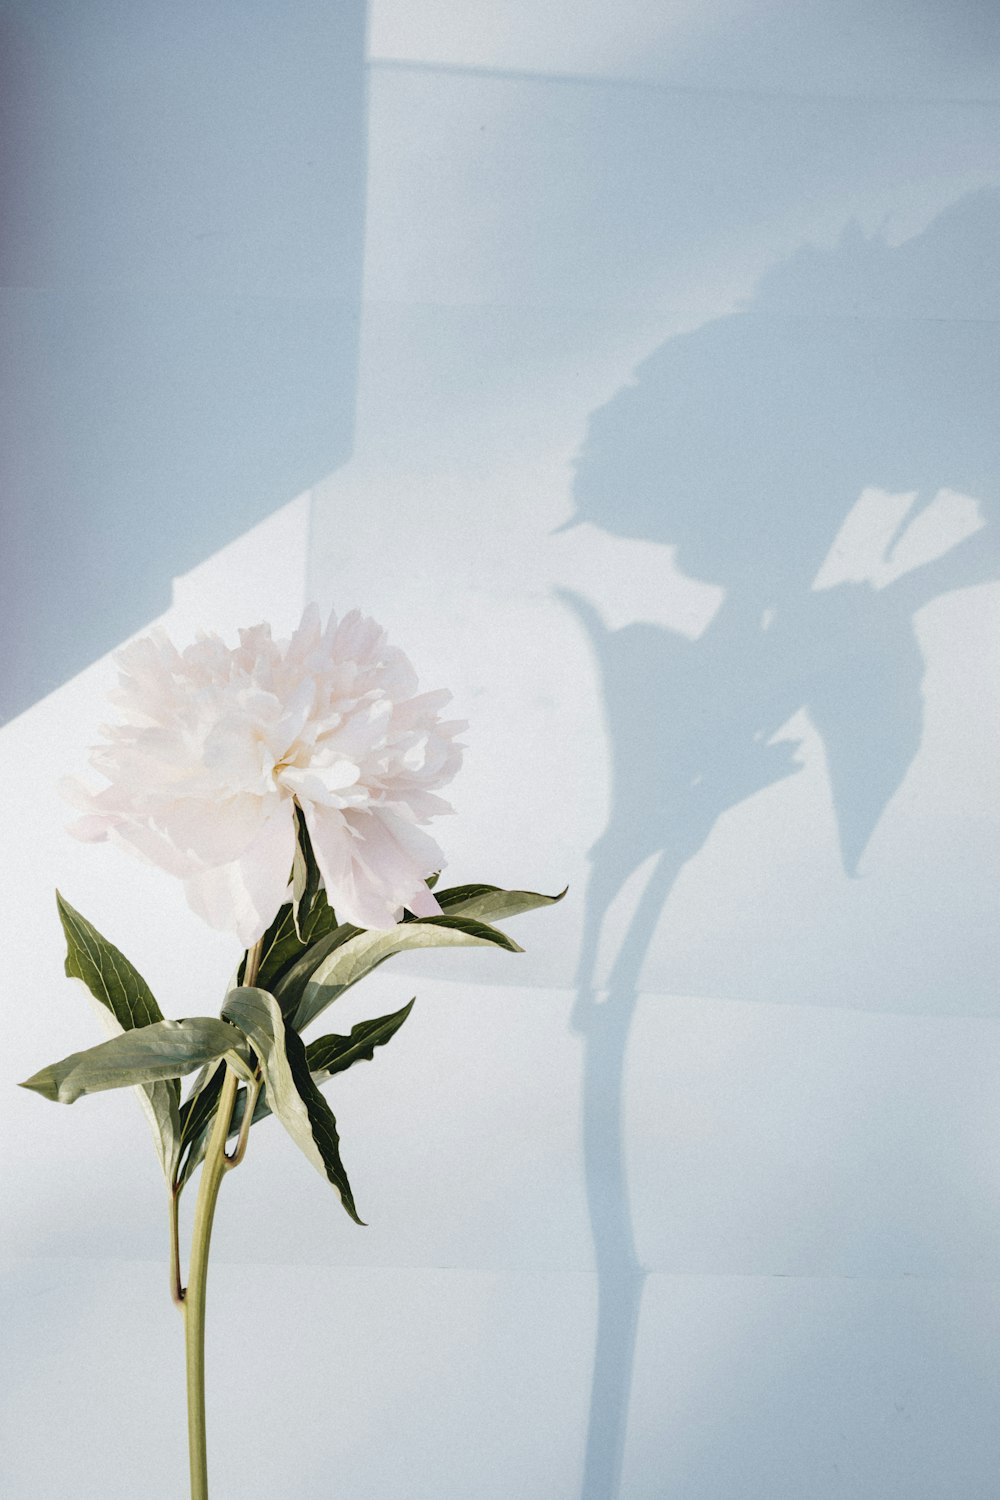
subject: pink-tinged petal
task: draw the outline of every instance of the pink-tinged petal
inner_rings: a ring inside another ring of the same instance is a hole
[[[422,901],[426,877],[443,864],[443,856],[438,846],[427,834],[393,815],[386,808],[373,811],[350,810],[345,815],[345,820],[356,836],[352,861],[355,890],[367,908],[381,907],[382,919],[366,925],[393,926],[403,906],[413,910],[412,901]]]
[[[282,805],[268,821],[257,841],[236,860],[201,872],[186,881],[185,886],[189,904],[212,927],[235,932],[243,947],[249,947],[264,934],[285,898],[288,886],[288,875],[294,856],[295,836],[291,802]]]
[[[358,706],[330,733],[323,736],[318,745],[325,752],[342,756],[357,761],[363,760],[385,737],[391,717],[392,707],[387,700]]]
[[[146,683],[160,682],[172,673],[182,669],[183,665],[181,656],[161,626],[156,626],[145,636],[137,638],[123,646],[113,654],[113,659],[119,671],[120,677],[134,677]]]
[[[403,906],[388,902],[380,888],[368,881],[361,871],[352,875],[342,890],[336,909],[340,920],[362,928],[374,930],[389,930],[399,923],[403,915]]]
[[[409,910],[417,917],[428,917],[442,914],[442,909],[433,892],[424,885],[406,904]]]
[[[300,664],[319,646],[322,636],[322,624],[318,605],[313,602],[306,606],[300,623],[289,640],[286,652],[286,660],[290,659]]]
[[[416,695],[418,680],[412,664],[404,652],[394,647],[386,647],[383,653],[382,664],[384,690],[396,701],[401,701]]]
[[[334,655],[340,659],[360,661],[378,657],[385,645],[387,633],[372,619],[363,615],[356,608],[344,616],[335,632],[332,642]]]
[[[290,693],[282,714],[275,724],[270,736],[271,741],[279,756],[284,754],[303,733],[314,709],[316,694],[315,682],[307,675]]]
[[[75,820],[67,826],[67,830],[76,838],[84,842],[103,842],[108,839],[111,823],[109,819],[96,814],[87,814]]]
[[[302,800],[333,807],[341,807],[353,799],[341,795],[358,783],[360,772],[358,766],[348,760],[338,760],[327,766],[320,763],[315,763],[305,768],[293,766],[284,768],[278,776],[282,786],[287,788]]]
[[[380,808],[377,813],[378,818],[394,840],[412,862],[421,868],[421,880],[434,871],[442,869],[445,862],[443,853],[436,841],[423,829],[391,808]]]
[[[391,907],[402,905],[415,891],[430,867],[424,872],[392,835],[377,811],[352,809],[345,816],[357,839],[353,852],[353,862],[357,879],[362,880],[372,889],[378,889]]]
[[[234,791],[252,786],[270,769],[266,746],[260,732],[260,715],[256,721],[232,714],[218,720],[205,737],[200,756],[201,767],[212,773],[213,780],[220,789],[228,788]]]
[[[94,811],[95,801],[94,794],[82,783],[78,777],[66,775],[60,778],[57,784],[58,790],[62,798],[80,812],[89,814]]]
[[[328,897],[340,920],[364,928],[387,929],[400,921],[404,902],[386,890],[385,885],[372,877],[355,856],[362,840],[348,824],[344,813],[321,805],[310,805],[303,808],[316,859]]]
[[[270,624],[263,622],[255,626],[239,629],[240,645],[240,654],[246,663],[252,667],[258,658],[269,653],[268,649],[273,645]],[[205,644],[218,642],[218,637],[210,636],[204,638]],[[207,659],[208,654],[206,651],[203,656]],[[198,645],[203,644],[200,639]],[[187,649],[193,652],[194,648]],[[188,655],[187,650],[184,655]]]
[[[449,690],[441,689],[413,696],[396,703],[393,710],[393,727],[405,729],[416,727],[425,727],[435,722],[438,711],[451,701],[453,695]]]
[[[454,810],[451,804],[436,794],[418,788],[407,788],[405,795],[407,804],[413,814],[422,821],[426,821],[435,816],[452,814]]]
[[[158,828],[181,853],[191,855],[203,866],[222,865],[238,858],[255,844],[278,805],[277,793],[268,798],[245,794],[212,800],[186,797],[163,801],[156,809]]]
[[[88,838],[108,837],[188,881],[194,906],[211,922],[252,937],[283,896],[292,853],[292,797],[303,807],[331,899],[347,918],[366,926],[391,927],[407,905],[424,913],[438,910],[423,881],[442,861],[438,845],[417,827],[448,808],[436,793],[459,767],[461,747],[452,741],[460,726],[439,721],[447,692],[418,693],[413,667],[377,624],[354,610],[340,621],[332,614],[324,632],[316,609],[308,609],[290,640],[275,642],[266,624],[243,631],[235,648],[206,632],[180,654],[163,636],[133,642],[120,656],[119,722],[103,732],[91,764],[109,783],[102,792],[75,794],[83,818],[75,831]]]
[[[111,840],[131,853],[181,879],[185,879],[197,872],[200,867],[199,862],[190,856],[184,854],[151,827],[143,824],[109,820],[108,834]]]
[[[338,895],[345,887],[351,869],[351,848],[353,837],[340,810],[318,803],[303,801],[301,804],[314,853],[331,906],[339,910]]]

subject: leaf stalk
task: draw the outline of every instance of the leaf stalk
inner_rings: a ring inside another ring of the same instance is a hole
[[[237,1144],[232,1154],[226,1154],[224,1159],[225,1169],[230,1170],[240,1164],[245,1156],[255,1109],[263,1083],[259,1063],[254,1080],[248,1087],[244,1111]]]
[[[179,1241],[179,1202],[182,1189],[180,1184],[173,1184],[169,1194],[170,1254],[170,1286],[172,1301],[183,1312],[185,1293],[181,1280]]]

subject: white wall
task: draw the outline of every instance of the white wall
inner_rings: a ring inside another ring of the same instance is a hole
[[[571,890],[561,907],[518,922],[525,956],[430,953],[386,966],[344,1001],[339,1025],[419,997],[393,1045],[330,1090],[365,1231],[355,1228],[274,1126],[264,1126],[220,1203],[211,1298],[213,1463],[240,1465],[243,1496],[529,1496],[536,1500],[934,1500],[995,1494],[1000,1219],[1000,1023],[996,1001],[998,500],[1000,25],[986,6],[690,5],[381,4],[371,13],[365,283],[353,458],[175,587],[171,631],[294,619],[304,597],[372,612],[470,721],[445,877]],[[176,1499],[184,1484],[181,1330],[166,1297],[162,1195],[138,1110],[122,1095],[57,1110],[7,1087],[2,1093],[8,1283],[7,1493]],[[135,958],[172,1015],[216,1007],[233,954],[189,914],[166,878],[64,836],[52,781],[81,763],[110,673],[105,660],[1,731],[7,798],[3,895],[13,1030],[9,1081],[96,1037],[61,963],[53,883]],[[42,1427],[55,1419],[61,1443],[42,1457]]]

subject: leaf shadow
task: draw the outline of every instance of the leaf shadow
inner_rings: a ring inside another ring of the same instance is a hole
[[[723,604],[697,640],[645,622],[609,630],[595,601],[563,591],[593,647],[602,691],[612,767],[611,811],[591,854],[573,1023],[583,1036],[585,1169],[600,1300],[582,1500],[606,1500],[619,1492],[643,1279],[631,1218],[622,1119],[625,1059],[642,971],[670,892],[724,813],[798,770],[793,746],[775,737],[792,715],[804,710],[823,741],[844,871],[853,877],[876,827],[919,750],[924,730],[923,660],[913,615],[942,594],[1000,578],[996,520],[1000,494],[1000,457],[992,408],[1000,374],[993,322],[982,316],[999,291],[1000,193],[991,189],[966,196],[900,247],[850,227],[830,253],[804,248],[766,275],[746,308],[663,344],[638,367],[633,380],[591,416],[574,475],[575,518],[615,535],[669,546],[678,569],[725,589]],[[597,957],[609,909],[629,878],[648,860],[652,866],[629,926],[615,948],[605,991],[598,991]],[[971,523],[956,527],[941,511],[957,493],[978,509]],[[955,287],[969,315],[955,316]]]

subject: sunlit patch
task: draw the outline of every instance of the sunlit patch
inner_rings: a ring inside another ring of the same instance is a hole
[[[813,582],[812,591],[824,591],[845,583],[868,583],[879,591],[904,575],[944,556],[986,524],[977,499],[947,488],[937,491],[927,504],[914,510],[919,492],[892,493],[873,487],[865,488],[848,513]]]
[[[610,535],[588,521],[562,530],[552,545],[552,574],[566,587],[600,601],[600,612],[609,629],[618,629],[639,621],[665,628],[692,641],[698,640],[718,613],[726,594],[718,584],[690,577],[676,564],[677,547],[654,541]]]
[[[986,525],[979,502],[971,496],[948,489],[941,489],[930,503],[912,519],[893,547],[886,563],[874,580],[876,588],[881,588],[907,573],[945,555]]]
[[[822,591],[846,583],[873,582],[877,571],[886,567],[886,559],[917,497],[917,491],[893,494],[878,488],[870,487],[864,489],[847,514],[812,584],[813,591]]]

